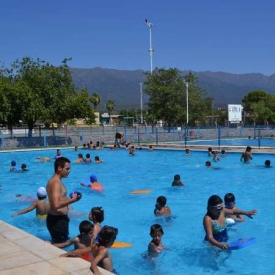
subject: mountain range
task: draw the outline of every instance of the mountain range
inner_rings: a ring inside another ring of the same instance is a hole
[[[141,103],[141,91],[143,86],[141,85],[145,80],[144,70],[119,70],[96,67],[91,69],[71,68],[73,82],[77,88],[86,88],[89,94],[98,93],[101,97],[101,103],[96,109],[103,112],[107,111],[105,107],[107,100],[113,100],[116,106],[114,112],[117,113],[123,109],[140,109]],[[269,94],[275,94],[275,74],[270,76],[266,76],[260,73],[235,74],[223,72],[212,72],[208,71],[202,72],[196,72],[192,71],[198,78],[198,86],[205,90],[208,96],[214,99],[213,104],[214,108],[225,107],[229,104],[241,104],[243,97],[253,90],[261,90],[265,91]],[[143,92],[142,101],[145,107],[148,100],[148,96]],[[183,71],[181,73],[186,76],[190,71]]]

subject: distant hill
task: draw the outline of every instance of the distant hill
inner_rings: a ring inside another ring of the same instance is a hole
[[[140,83],[145,81],[145,76],[143,70],[137,70],[131,71],[123,70],[107,69],[96,67],[97,68],[85,69],[71,68],[73,81],[77,88],[87,88],[89,94],[96,92],[100,94],[102,100],[97,110],[106,111],[105,104],[108,100],[114,100],[116,105],[115,112],[117,112],[122,109],[140,109]],[[220,72],[192,72],[199,78],[199,86],[206,91],[208,96],[214,98],[214,107],[224,107],[228,104],[240,104],[244,96],[252,90],[263,90],[270,94],[275,94],[275,75],[267,76],[259,73],[243,74],[235,74]],[[144,107],[149,97],[143,92],[143,99]],[[183,75],[186,75],[190,71],[182,71]]]

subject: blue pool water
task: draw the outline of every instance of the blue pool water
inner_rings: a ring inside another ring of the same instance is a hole
[[[245,146],[260,147],[274,147],[275,145],[275,140],[271,140],[270,138],[256,139],[250,139],[246,138],[244,139],[221,139],[220,142],[220,146]],[[186,143],[190,145],[214,145],[218,146],[219,144],[218,138],[214,140],[188,140]],[[181,144],[185,144],[185,140],[179,143]]]
[[[70,237],[78,235],[78,226],[81,221],[87,218],[91,207],[102,206],[105,212],[105,219],[102,225],[110,225],[118,228],[119,232],[117,240],[133,244],[132,248],[118,249],[110,249],[113,259],[114,267],[120,275],[126,275],[209,274],[256,274],[275,274],[274,254],[274,247],[275,238],[273,221],[274,213],[274,175],[275,167],[269,168],[263,168],[264,161],[269,158],[275,166],[274,155],[255,154],[251,164],[240,163],[240,153],[229,153],[218,162],[213,164],[217,169],[210,169],[205,167],[205,161],[212,160],[205,152],[191,152],[191,156],[185,156],[182,151],[157,150],[150,152],[145,149],[136,152],[135,156],[131,157],[125,149],[114,151],[108,149],[96,150],[80,150],[82,154],[91,153],[92,157],[98,154],[104,163],[98,164],[82,164],[72,163],[72,169],[68,178],[63,180],[69,193],[73,190],[80,190],[83,195],[81,200],[73,204],[74,210],[70,211]],[[55,156],[55,149],[45,151],[12,152],[0,154],[1,172],[0,202],[1,214],[1,219],[44,240],[50,240],[49,234],[45,226],[45,221],[36,219],[33,212],[12,218],[13,213],[29,205],[31,202],[17,201],[16,195],[35,197],[38,187],[46,185],[47,181],[53,174],[53,162],[45,163],[35,163],[35,159],[38,155],[51,157]],[[210,249],[203,243],[204,233],[202,222],[206,209],[207,200],[211,195],[216,194],[222,197],[229,191],[235,194],[238,207],[246,210],[257,209],[258,213],[253,220],[246,218],[246,222],[237,225],[229,229],[229,236],[231,240],[244,237],[256,237],[258,242],[246,248],[229,252]],[[164,230],[163,243],[167,248],[157,258],[150,260],[143,256],[151,239],[149,233],[150,226],[155,223],[160,223]],[[166,196],[168,204],[173,212],[170,220],[153,216],[153,212],[156,198],[161,195]],[[95,173],[104,187],[104,191],[100,194],[88,188],[79,186],[80,179],[88,178],[91,173]],[[27,163],[29,171],[24,173],[17,173],[9,172],[10,160],[16,160],[18,164]],[[171,183],[175,174],[180,174],[185,186],[172,188]],[[72,161],[77,158],[77,153],[70,149],[65,149],[61,152]],[[131,190],[150,189],[152,193],[140,195],[131,195]]]

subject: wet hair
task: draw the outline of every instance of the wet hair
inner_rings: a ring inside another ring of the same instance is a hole
[[[224,149],[220,152],[223,154],[225,154],[225,150]]]
[[[21,167],[21,169],[26,169],[27,167],[27,165],[26,164],[22,164]]]
[[[152,237],[158,234],[159,233],[161,233],[161,235],[164,235],[164,232],[162,226],[159,224],[153,224],[150,229],[150,236]]]
[[[249,152],[253,149],[249,146],[246,147],[246,152]]]
[[[88,152],[86,155],[86,158],[90,158],[90,154]]]
[[[54,167],[55,172],[57,172],[59,166],[62,168],[64,168],[66,163],[71,163],[71,162],[68,158],[64,157],[59,157],[61,158],[58,158],[55,160]]]
[[[99,233],[99,237],[98,241],[99,245],[100,245],[107,247],[111,247],[114,242],[118,233],[118,229],[110,226],[105,225],[100,231]]]
[[[271,162],[270,160],[266,160],[265,162],[265,166],[270,166]]]
[[[81,233],[88,234],[92,231],[94,226],[90,221],[86,220],[82,221],[79,225],[79,232]]]
[[[99,156],[95,156],[95,161],[99,161],[100,160]]]
[[[210,165],[211,167],[211,162],[210,161],[206,161],[205,165],[209,167]]]
[[[93,207],[91,210],[92,218],[93,216],[94,221],[101,223],[104,219],[104,211],[102,207]]]
[[[181,175],[178,174],[174,175],[174,180],[180,180],[180,176]]]
[[[212,148],[210,146],[208,149],[208,152],[212,152]]]
[[[230,203],[235,202],[235,197],[233,193],[228,193],[224,196],[224,200],[225,204],[229,204]]]
[[[210,207],[215,206],[224,202],[222,200],[218,195],[212,195],[208,200],[207,207]]]
[[[159,196],[157,199],[156,204],[157,202],[156,206],[157,208],[157,205],[163,207],[166,205],[166,201],[167,201],[166,197],[162,196]]]

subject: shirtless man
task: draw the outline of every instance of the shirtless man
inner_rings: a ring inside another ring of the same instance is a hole
[[[52,239],[54,243],[58,243],[66,241],[69,237],[69,227],[68,206],[73,203],[81,199],[81,195],[76,193],[72,194],[71,198],[67,198],[67,191],[66,186],[62,183],[61,179],[68,177],[71,168],[70,165],[70,160],[64,157],[60,157],[55,160],[54,166],[55,172],[54,174],[48,182],[46,187],[50,205],[50,208],[47,217],[46,222],[49,233],[50,232]]]
[[[250,162],[251,159],[252,161],[252,155],[251,150],[253,149],[249,146],[247,146],[245,152],[243,152],[241,156],[240,161],[243,161],[244,159],[244,162]]]

